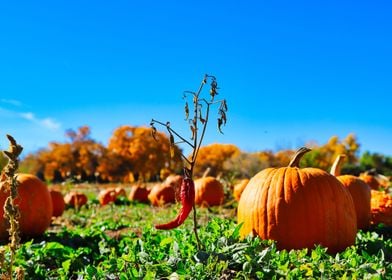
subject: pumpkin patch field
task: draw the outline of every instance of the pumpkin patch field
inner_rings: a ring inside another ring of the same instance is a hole
[[[23,149],[12,136],[7,135],[10,145],[9,150],[3,152],[0,181],[0,279],[265,279],[392,279],[392,157],[367,153],[359,155],[356,136],[351,134],[341,141],[335,135],[324,145],[309,144],[296,150],[245,152],[232,144],[201,145],[210,115],[210,108],[217,105],[217,127],[220,134],[226,123],[228,107],[225,99],[215,100],[219,88],[215,76],[205,75],[197,92],[186,91],[184,111],[191,137],[181,135],[170,123],[152,119],[149,127],[122,126],[115,130],[107,146],[92,140],[89,126],[80,127],[78,131],[69,130],[67,143],[51,143],[48,148],[18,160]],[[209,83],[209,98],[201,97],[200,92]],[[177,144],[187,145],[191,152],[187,155]],[[163,127],[167,133],[158,131],[157,127]]]
[[[20,246],[17,250],[13,266],[22,271],[25,279],[281,279],[390,279],[392,274],[392,232],[390,228],[381,224],[372,226],[366,230],[358,230],[355,239],[355,244],[338,253],[329,254],[324,247],[318,245],[308,249],[278,249],[275,241],[263,240],[258,237],[240,237],[241,227],[237,222],[236,213],[237,203],[232,194],[228,192],[229,184],[222,182],[226,192],[226,204],[198,208],[197,214],[200,240],[203,248],[198,249],[192,227],[192,219],[187,219],[181,227],[168,231],[156,230],[154,225],[164,222],[175,216],[179,208],[179,204],[169,204],[158,206],[129,199],[125,196],[119,196],[115,202],[102,205],[99,199],[99,186],[92,184],[88,185],[68,184],[65,188],[78,190],[87,196],[87,202],[76,208],[68,203],[62,215],[52,218],[51,224],[43,235],[22,239]],[[6,268],[9,264],[9,248],[4,241],[1,248],[1,273],[6,273]],[[128,195],[132,188],[124,184],[123,188]],[[12,274],[17,275],[16,269]]]

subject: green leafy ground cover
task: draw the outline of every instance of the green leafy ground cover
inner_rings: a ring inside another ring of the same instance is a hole
[[[252,279],[392,279],[392,233],[391,229],[380,226],[366,232],[359,231],[355,245],[336,255],[328,255],[323,247],[316,247],[312,250],[277,251],[274,242],[255,238],[239,239],[239,229],[235,220],[235,205],[198,210],[198,216],[200,227],[199,235],[204,247],[198,251],[192,228],[192,220],[188,219],[184,225],[177,229],[169,231],[159,231],[153,228],[154,224],[169,220],[176,215],[179,205],[160,208],[124,200],[116,205],[99,206],[96,200],[91,201],[78,211],[67,209],[63,216],[54,220],[52,226],[44,236],[30,240],[25,240],[18,251],[15,266],[24,269],[26,279]],[[2,244],[5,253],[5,260],[0,260],[3,265],[7,264],[8,249],[7,244]]]

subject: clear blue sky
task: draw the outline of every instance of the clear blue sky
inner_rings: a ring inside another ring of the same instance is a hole
[[[12,134],[25,148],[25,153],[44,147],[51,141],[65,141],[64,133],[66,129],[89,125],[94,139],[106,145],[114,129],[122,125],[148,125],[152,117],[164,121],[170,120],[181,131],[186,131],[186,124],[183,120],[183,90],[197,90],[204,73],[216,75],[220,88],[220,97],[228,99],[228,123],[222,136],[217,133],[215,123],[210,123],[204,144],[215,142],[237,144],[242,150],[252,152],[266,149],[297,148],[310,140],[324,144],[333,134],[343,138],[350,133],[355,133],[361,145],[361,152],[368,151],[392,155],[392,5],[390,1],[179,1],[57,1],[1,1],[0,6],[0,149],[9,147],[4,134]]]

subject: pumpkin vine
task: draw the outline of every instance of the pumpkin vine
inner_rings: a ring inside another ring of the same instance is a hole
[[[217,123],[217,130],[222,133],[222,126],[226,125],[228,107],[225,99],[220,100],[216,100],[219,87],[215,76],[206,74],[203,79],[197,91],[183,91],[183,98],[185,101],[184,109],[185,121],[189,124],[190,137],[184,137],[171,127],[170,121],[165,123],[154,119],[152,119],[150,124],[153,138],[157,140],[156,133],[157,132],[156,125],[164,126],[169,134],[170,148],[170,154],[172,158],[174,157],[175,145],[182,144],[189,146],[191,150],[190,156],[185,156],[181,151],[181,156],[184,162],[184,179],[180,189],[181,195],[182,208],[176,219],[167,224],[161,225],[157,225],[156,228],[161,229],[169,229],[177,227],[183,223],[193,208],[194,231],[199,250],[200,248],[200,241],[198,237],[197,230],[196,208],[194,203],[195,189],[194,191],[193,172],[194,168],[200,148],[202,144],[210,117],[211,106],[219,104]],[[201,96],[204,86],[209,83],[210,89],[208,98]]]

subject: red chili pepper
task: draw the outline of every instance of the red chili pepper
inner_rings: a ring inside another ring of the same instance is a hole
[[[182,207],[177,217],[169,223],[157,225],[155,227],[156,229],[160,229],[167,230],[175,228],[179,226],[185,221],[192,209],[194,204],[195,196],[195,189],[193,180],[190,178],[185,177],[182,182],[180,192],[181,201]]]

